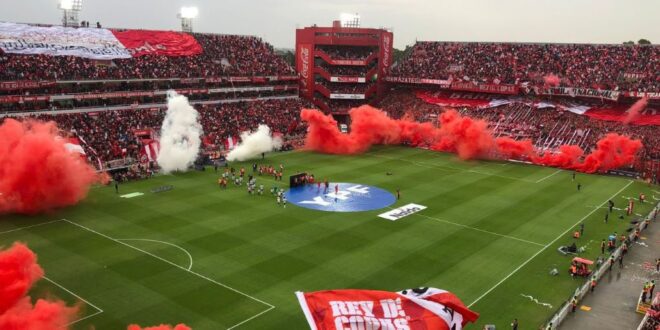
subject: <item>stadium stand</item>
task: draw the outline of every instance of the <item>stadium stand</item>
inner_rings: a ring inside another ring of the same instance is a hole
[[[259,38],[252,36],[222,35],[194,33],[194,37],[204,50],[201,54],[190,56],[176,56],[148,55],[126,59],[117,59],[110,61],[94,60],[72,56],[25,55],[9,54],[0,54],[0,81],[17,80],[76,80],[121,79],[172,78],[210,77],[237,75],[244,76],[290,75],[294,73],[290,65],[281,57],[275,54],[273,47]]]
[[[506,105],[487,107],[458,107],[459,112],[470,117],[486,120],[496,136],[507,136],[517,140],[524,139],[531,139],[540,150],[553,150],[564,144],[574,144],[578,145],[588,152],[593,148],[598,140],[608,133],[615,132],[642,140],[644,148],[635,167],[643,176],[656,181],[660,175],[660,137],[657,126],[651,125],[645,126],[627,125],[614,121],[593,120],[586,116],[579,115],[568,111],[540,110],[523,103],[512,103]],[[438,115],[447,108],[425,102],[409,90],[405,89],[391,92],[381,103],[382,107],[393,118],[408,118],[420,121],[435,121]]]
[[[393,68],[392,75],[398,77],[468,80],[481,82],[511,84],[527,81],[542,83],[544,75],[555,74],[561,78],[561,86],[569,86],[610,90],[649,91],[657,92],[660,88],[660,78],[657,74],[660,70],[660,48],[656,45],[630,45],[554,44],[490,43],[418,42],[411,51],[410,55]]]
[[[92,164],[103,163],[112,160],[129,158],[138,159],[141,140],[134,133],[140,130],[152,130],[156,132],[160,129],[165,113],[164,109],[155,108],[148,110],[137,110],[131,109],[114,111],[87,112],[67,114],[46,114],[35,116],[33,118],[46,121],[55,121],[63,131],[71,132],[78,137],[82,138],[84,148]],[[224,148],[224,142],[227,137],[238,137],[241,132],[248,130],[254,130],[260,124],[265,124],[271,127],[272,131],[281,133],[288,138],[295,138],[305,132],[305,126],[299,123],[299,109],[307,105],[300,99],[288,99],[260,100],[249,102],[228,103],[216,105],[202,105],[197,107],[205,134],[203,140],[206,146],[214,145],[218,148]]]

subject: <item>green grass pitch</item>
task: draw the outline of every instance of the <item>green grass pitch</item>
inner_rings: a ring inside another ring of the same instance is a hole
[[[377,289],[394,291],[419,286],[431,286],[451,290],[481,315],[478,324],[467,327],[476,330],[488,323],[504,329],[515,316],[525,329],[536,328],[548,319],[581,282],[566,275],[570,259],[557,254],[557,246],[572,243],[571,233],[581,221],[585,223],[585,236],[576,244],[588,247],[584,256],[594,259],[599,253],[599,241],[613,231],[623,232],[628,224],[613,215],[605,225],[603,203],[611,198],[622,209],[627,202],[623,197],[636,197],[643,191],[653,203],[654,187],[622,178],[577,174],[583,189],[579,193],[569,171],[510,163],[457,160],[454,155],[401,147],[378,147],[361,156],[341,156],[302,152],[271,154],[258,163],[285,164],[285,175],[304,170],[331,181],[368,184],[392,191],[400,187],[402,198],[394,207],[416,202],[429,208],[394,222],[376,217],[387,210],[352,213],[334,213],[308,210],[290,204],[285,208],[279,207],[272,196],[248,196],[245,187],[219,190],[214,170],[162,176],[121,185],[120,195],[141,191],[144,195],[128,199],[119,198],[112,187],[94,187],[86,201],[76,206],[38,217],[4,216],[0,224],[0,246],[6,247],[15,241],[26,242],[37,254],[47,276],[31,292],[34,297],[55,296],[82,307],[80,318],[74,325],[75,329],[125,329],[130,322],[145,325],[183,322],[197,329],[303,329],[308,328],[293,292],[349,288]],[[151,194],[152,187],[174,185],[171,191]],[[636,213],[647,214],[652,205],[636,205]],[[277,183],[269,178],[257,178],[268,188]],[[530,295],[553,308],[538,304],[522,295]],[[559,276],[548,275],[552,267],[561,271]],[[250,161],[242,165],[251,173]]]

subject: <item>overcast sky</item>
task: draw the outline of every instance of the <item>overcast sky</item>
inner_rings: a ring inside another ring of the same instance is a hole
[[[181,25],[175,14],[181,6],[198,6],[201,15],[194,21],[194,31],[201,32],[254,35],[261,36],[278,48],[294,48],[295,28],[313,25],[328,25],[343,12],[360,13],[363,27],[385,27],[393,29],[396,48],[402,48],[419,40],[468,41],[570,42],[591,43],[620,43],[627,40],[649,39],[655,44],[660,43],[660,0],[406,0],[161,0],[83,0],[81,20],[98,21],[108,27],[179,30]],[[57,7],[59,0],[1,0],[0,21],[60,24],[61,14]]]

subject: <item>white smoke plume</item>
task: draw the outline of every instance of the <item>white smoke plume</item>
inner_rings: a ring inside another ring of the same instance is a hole
[[[257,157],[262,153],[272,151],[278,149],[282,146],[282,140],[278,137],[273,138],[269,127],[265,125],[259,125],[257,130],[253,132],[246,131],[241,134],[241,141],[227,156],[227,160],[232,161],[236,160],[238,161],[242,161]]]
[[[170,173],[174,171],[186,171],[194,162],[197,157],[200,148],[201,138],[203,131],[198,119],[199,115],[197,111],[192,107],[185,96],[179,94],[174,91],[168,91],[168,108],[161,128],[160,145],[157,161],[163,173]]]

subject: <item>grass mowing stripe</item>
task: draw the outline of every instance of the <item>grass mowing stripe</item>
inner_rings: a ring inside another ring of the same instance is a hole
[[[45,276],[42,277],[42,278],[53,284],[63,290],[74,296],[97,310],[94,314],[89,315],[69,323],[65,326],[69,326],[97,315],[103,313],[103,310],[90,302],[69,290],[56,282]],[[57,220],[60,221],[62,220]]]
[[[477,231],[501,237],[515,240],[530,244],[541,246],[545,246],[543,244],[515,237],[485,230],[465,225],[438,218],[428,216],[418,213],[413,214],[418,216],[439,222],[445,223]]]
[[[515,269],[508,275],[471,303],[468,307],[471,307],[491,292],[514,274],[537,256],[544,251],[581,222],[585,219],[590,216],[607,202],[608,200],[613,198],[619,194],[631,185],[635,181],[629,181],[626,185],[598,206],[591,211],[586,215],[571,226],[567,228],[564,232],[559,235],[552,241],[546,245],[540,250],[533,255],[527,260],[522,264]]]
[[[216,284],[232,291],[246,297],[263,304],[269,307],[275,307],[270,304],[252,296],[214,280],[193,271],[187,269],[179,265],[173,263],[169,261],[151,253],[143,250],[132,245],[125,243],[101,233],[89,228],[67,219],[62,219],[62,220],[79,227],[87,231],[94,233],[107,239],[111,240],[120,244],[141,252],[151,256],[175,267],[183,270],[208,281]]]

